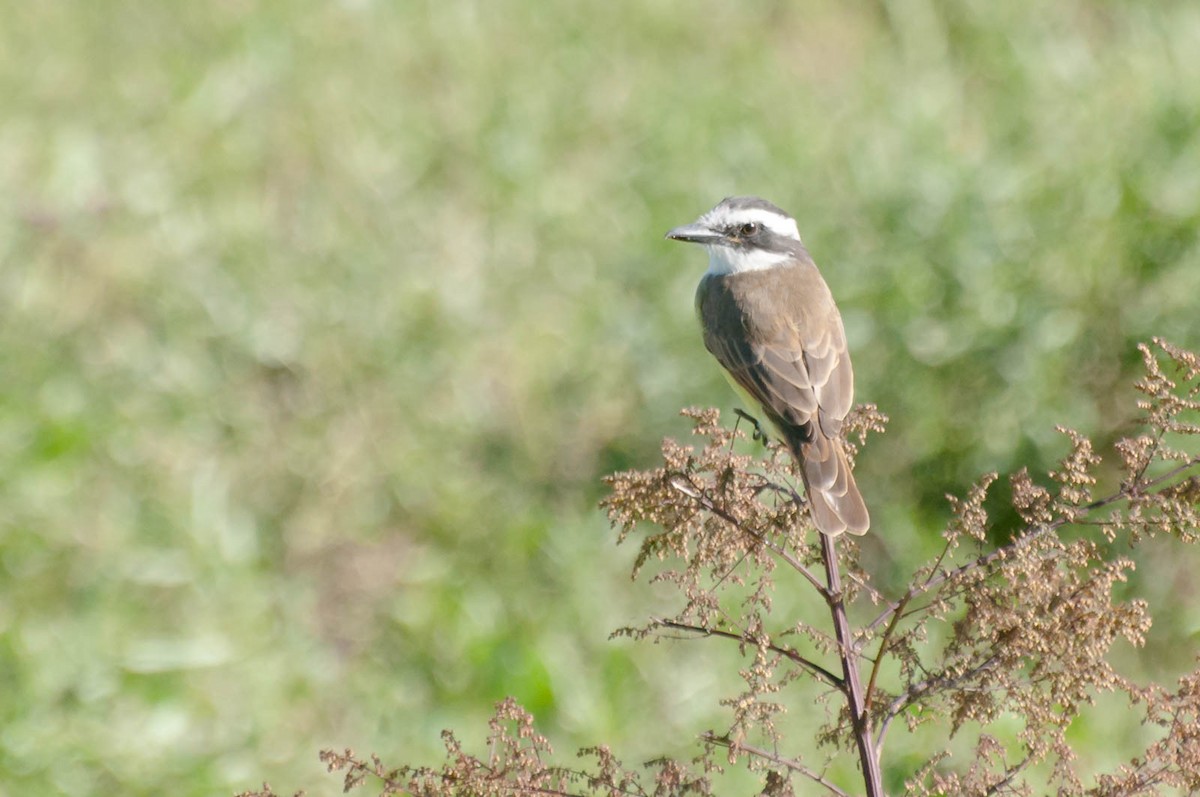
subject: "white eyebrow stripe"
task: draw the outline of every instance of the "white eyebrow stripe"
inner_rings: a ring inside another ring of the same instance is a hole
[[[800,236],[795,220],[762,208],[747,208],[730,211],[722,207],[718,207],[705,216],[702,221],[710,226],[718,228],[744,224],[750,222],[757,222],[779,235],[800,241]]]

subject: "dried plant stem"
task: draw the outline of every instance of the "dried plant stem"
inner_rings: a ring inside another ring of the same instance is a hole
[[[737,750],[784,767],[801,775],[822,786],[837,797],[849,797],[849,794],[828,780],[820,773],[795,760],[786,758],[760,747],[739,742],[736,746]],[[733,743],[728,738],[708,732],[700,737],[706,742],[724,747],[732,747]]]
[[[838,653],[843,669],[842,689],[847,699],[854,736],[859,755],[867,797],[884,797],[879,754],[871,738],[870,720],[865,699],[866,695],[858,670],[858,654],[854,647],[842,591],[835,539],[827,535],[820,534],[822,557],[827,577],[827,601],[830,608],[838,646]]]
[[[749,633],[739,634],[717,629],[660,618],[652,618],[653,622],[661,627],[703,635],[725,638],[755,647],[759,644],[759,640]],[[767,646],[770,651],[781,654],[839,690],[844,690],[844,685],[841,678],[829,670],[805,657],[794,649],[783,647],[772,643]]]
[[[896,611],[892,613],[892,617],[880,640],[877,652],[871,670],[864,700],[864,705],[869,709],[873,699],[877,681],[881,666],[884,661],[888,646],[899,622],[902,618],[903,606],[908,601],[904,598]],[[883,732],[881,728],[876,747],[876,754],[881,755]]]

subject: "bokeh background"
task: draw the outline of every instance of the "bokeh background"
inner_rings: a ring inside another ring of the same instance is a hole
[[[1106,441],[1132,428],[1137,342],[1156,334],[1193,348],[1200,344],[1200,6],[1190,0],[775,2],[629,0],[565,5],[516,0],[160,3],[50,0],[0,4],[0,795],[222,794],[259,785],[340,794],[315,757],[323,745],[378,752],[392,763],[438,761],[442,727],[477,742],[494,701],[511,693],[532,710],[560,752],[607,741],[631,763],[659,754],[690,755],[693,735],[722,722],[717,700],[736,691],[737,678],[712,643],[635,644],[607,634],[671,604],[670,595],[627,579],[633,548],[618,548],[597,505],[605,472],[655,463],[660,437],[687,434],[680,406],[734,404],[696,332],[691,295],[705,258],[661,236],[731,193],[758,193],[791,210],[843,309],[863,401],[876,402],[893,420],[861,457],[859,477],[879,529],[865,553],[885,587],[935,546],[947,503],[985,469],[1046,468],[1066,449],[1052,427],[1063,422]],[[1157,625],[1150,652],[1127,652],[1132,667],[1148,677],[1170,677],[1191,662],[1200,616],[1183,609]],[[1151,599],[1195,605],[1193,569],[1151,549],[1156,576],[1136,583]],[[1109,716],[1077,730],[1086,755],[1132,755]],[[921,756],[919,749],[892,759],[894,785]]]

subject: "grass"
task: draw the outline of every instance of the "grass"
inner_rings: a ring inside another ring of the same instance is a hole
[[[892,415],[892,429],[865,453],[859,479],[877,517],[880,581],[929,548],[947,511],[942,497],[985,469],[1047,464],[1063,451],[1054,422],[1113,437],[1131,421],[1134,342],[1156,333],[1193,347],[1200,280],[1200,12],[1186,2],[944,3],[910,0],[859,5],[615,2],[557,12],[532,2],[198,4],[190,7],[113,2],[8,4],[0,39],[0,487],[0,712],[0,793],[209,794],[259,783],[331,795],[341,788],[314,760],[318,747],[347,745],[429,761],[446,725],[470,735],[500,697],[512,693],[532,709],[562,751],[607,739],[631,758],[687,751],[691,734],[720,722],[715,698],[728,692],[705,667],[721,653],[688,644],[638,647],[604,640],[610,629],[645,615],[657,595],[625,580],[631,552],[616,550],[595,505],[604,472],[652,460],[659,437],[684,433],[679,406],[732,402],[697,338],[690,305],[700,257],[660,238],[728,193],[759,193],[790,209],[841,303],[854,352],[860,395]]]

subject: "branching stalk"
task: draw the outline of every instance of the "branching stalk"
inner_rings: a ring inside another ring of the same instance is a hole
[[[771,643],[766,647],[771,651],[780,654],[804,668],[833,687],[841,691],[844,687],[842,679],[831,671],[807,658],[794,649],[784,647]],[[708,636],[714,636],[734,640],[756,647],[760,641],[748,634],[737,634],[723,630],[688,624],[662,618],[652,618],[654,623],[662,627]]]
[[[736,750],[771,762],[795,772],[819,784],[836,797],[849,797],[849,794],[828,780],[820,773],[795,760],[786,758],[763,748],[739,742],[736,746],[729,739],[709,732],[701,736],[704,741],[727,748],[736,748]]]
[[[854,648],[842,590],[834,537],[820,534],[823,561],[827,576],[827,602],[830,608],[838,644],[838,652],[843,670],[843,691],[847,699],[852,726],[868,797],[884,797],[879,755],[876,746],[872,743],[870,718],[865,700],[866,695],[860,678],[857,652]]]

